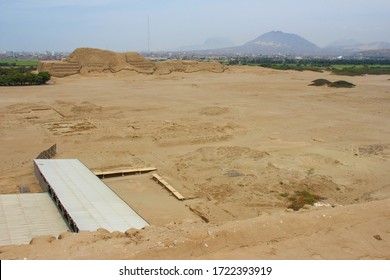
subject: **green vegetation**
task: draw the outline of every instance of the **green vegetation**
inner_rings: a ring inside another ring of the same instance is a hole
[[[317,195],[311,193],[307,191],[297,191],[291,196],[287,198],[291,202],[289,203],[288,208],[295,210],[293,211],[297,211],[300,209],[304,207],[304,205],[313,205],[317,202],[323,199],[323,198]]]
[[[313,83],[308,86],[331,86],[332,84],[333,83],[325,79],[315,79],[317,80],[313,80],[312,82]]]
[[[37,64],[38,66],[38,61],[36,60],[0,60],[0,67],[12,67],[19,66],[32,67],[36,68]]]
[[[349,82],[342,80],[337,81],[333,82],[330,86],[332,87],[343,88],[352,88],[356,86],[356,85]]]
[[[331,71],[332,71],[333,74],[340,75],[351,76],[372,75],[386,75],[390,74],[390,66],[385,66],[375,65],[371,66],[365,65],[361,65],[359,66],[355,66],[337,67],[333,67]]]
[[[270,57],[264,57],[260,56],[258,57],[240,57],[232,58],[224,63],[230,65],[240,65],[259,66],[279,70],[311,71],[320,72],[328,71],[336,75],[356,76],[359,75],[390,75],[390,59],[336,59],[316,58],[306,58]]]
[[[315,79],[317,80],[313,80],[311,84],[308,85],[311,86],[325,86],[339,88],[352,88],[357,86],[349,82],[342,80],[337,81],[335,82],[331,82],[325,79]]]
[[[309,168],[311,169],[308,169],[306,173],[307,173],[308,176],[312,176],[315,172],[315,169],[313,168]]]
[[[286,198],[290,195],[286,192],[278,194],[283,197],[285,197]]]
[[[390,66],[386,66],[374,65],[370,66],[366,65],[353,66],[339,65],[334,65],[327,67],[310,65],[294,64],[262,64],[258,66],[280,70],[286,70],[307,71],[311,71],[320,72],[329,71],[333,74],[338,75],[351,76],[374,75],[390,75]]]
[[[29,68],[21,67],[16,68],[0,68],[0,86],[18,86],[35,85],[39,85],[44,84],[51,79],[49,72],[42,72],[38,74],[34,74],[29,71]]]
[[[0,60],[0,86],[16,86],[39,85],[44,84],[52,78],[48,72],[43,72],[36,74],[30,73],[37,68],[38,62],[37,60]]]

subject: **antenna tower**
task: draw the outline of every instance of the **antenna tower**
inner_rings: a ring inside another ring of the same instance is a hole
[[[148,18],[147,26],[148,30],[148,52],[150,55],[150,26],[149,15]]]

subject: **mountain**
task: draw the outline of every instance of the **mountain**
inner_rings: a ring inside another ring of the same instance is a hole
[[[365,43],[360,43],[352,39],[348,39],[350,40],[338,41],[334,42],[329,45],[323,49],[323,53],[331,55],[353,55],[357,53],[365,52],[370,51],[374,51],[390,49],[390,44],[386,42],[377,42],[369,43],[363,44]]]
[[[363,57],[367,57],[371,58],[374,57],[381,58],[385,58],[389,59],[390,57],[390,48],[386,49],[383,49],[369,50],[356,53],[358,56]]]
[[[207,48],[192,48],[192,53],[212,55],[315,55],[320,53],[321,49],[319,47],[305,39],[295,34],[284,33],[280,31],[272,31],[259,36],[259,37],[240,46],[224,48],[212,48],[210,43]]]
[[[178,50],[181,51],[203,50],[226,48],[235,46],[235,44],[231,42],[228,38],[220,37],[212,37],[206,39],[203,44],[195,45],[184,46],[179,48]]]
[[[195,54],[210,55],[284,55],[307,56],[323,55],[340,56],[352,56],[357,55],[367,51],[378,51],[390,49],[390,44],[385,42],[378,42],[367,44],[360,43],[352,39],[336,41],[324,48],[319,47],[313,43],[295,34],[286,33],[279,31],[271,31],[260,36],[240,46],[232,47],[228,47],[230,41],[224,38],[217,37],[211,38],[206,40],[203,45],[190,46],[179,49],[182,51]],[[388,52],[381,52],[387,54]]]
[[[325,47],[328,48],[337,48],[349,46],[359,45],[362,44],[354,39],[345,39],[343,40],[338,40],[331,43],[327,46]]]
[[[295,34],[286,33],[279,31],[272,31],[267,33],[266,33],[253,40],[248,42],[240,47],[236,48],[239,52],[249,54],[255,54],[272,55],[276,54],[291,55],[314,55],[319,53],[321,49],[313,43]]]

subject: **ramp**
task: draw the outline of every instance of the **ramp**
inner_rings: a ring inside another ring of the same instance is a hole
[[[86,166],[76,159],[35,159],[35,174],[42,189],[46,189],[57,205],[57,207],[60,211],[71,229],[76,232],[81,231],[94,231],[100,228],[104,228],[110,231],[119,231],[123,232],[131,228],[141,229],[149,224],[97,177]]]
[[[44,235],[53,235],[57,237],[60,233],[68,231],[68,227],[53,203],[51,197],[46,193],[27,193],[23,194],[8,194],[0,195],[0,245],[21,244],[28,244],[33,237]]]

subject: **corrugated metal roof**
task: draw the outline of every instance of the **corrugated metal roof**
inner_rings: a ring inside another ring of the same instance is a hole
[[[40,171],[48,182],[67,211],[75,222],[79,230],[93,231],[99,228],[104,228],[110,231],[120,231],[124,232],[130,228],[134,228],[141,229],[149,224],[141,217],[85,166],[78,159],[49,159],[51,160],[40,159],[34,160]]]
[[[46,193],[30,193],[26,194],[6,194],[0,195],[0,245],[19,244],[28,244],[33,237],[44,235],[52,235],[57,236],[62,232],[68,231],[68,227],[58,211],[49,195]]]

